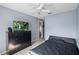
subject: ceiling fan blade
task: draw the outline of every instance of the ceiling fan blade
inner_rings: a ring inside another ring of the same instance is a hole
[[[44,5],[42,2],[39,7],[36,9],[41,9],[45,6]]]
[[[42,9],[42,12],[45,12],[50,13],[50,10],[44,9]]]

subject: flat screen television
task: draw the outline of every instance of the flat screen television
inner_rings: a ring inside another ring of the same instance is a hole
[[[29,23],[28,22],[20,21],[13,21],[13,30],[16,31],[25,31],[29,30]]]

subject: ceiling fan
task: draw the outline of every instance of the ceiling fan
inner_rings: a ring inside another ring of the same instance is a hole
[[[43,3],[42,3],[38,6],[40,7],[38,7],[31,12],[36,13],[40,14],[43,13],[51,14],[50,10],[49,10],[45,8],[45,4]]]

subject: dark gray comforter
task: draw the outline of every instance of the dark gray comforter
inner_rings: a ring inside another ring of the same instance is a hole
[[[79,55],[79,51],[76,45],[71,43],[68,43],[63,40],[53,39],[49,39],[51,40],[48,40],[42,44],[31,50],[32,51],[40,55]]]

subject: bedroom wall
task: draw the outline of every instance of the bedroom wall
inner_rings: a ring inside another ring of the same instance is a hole
[[[77,27],[77,44],[79,48],[79,4],[76,11],[77,15],[77,25],[76,23]]]
[[[39,38],[38,37],[38,23],[37,18],[36,18],[32,16],[27,15],[13,10],[0,6],[0,52],[1,52],[5,51],[6,47],[6,39],[7,41],[6,36],[8,29],[8,27],[12,27],[12,24],[13,20],[17,20],[29,22],[30,25],[29,28],[31,30],[32,34],[32,42],[36,40],[35,39]]]
[[[51,35],[60,36],[65,37],[76,38],[76,10],[71,11],[65,12],[59,14],[55,14],[55,15],[52,14],[46,17],[45,18],[45,39],[47,40],[50,34]]]

